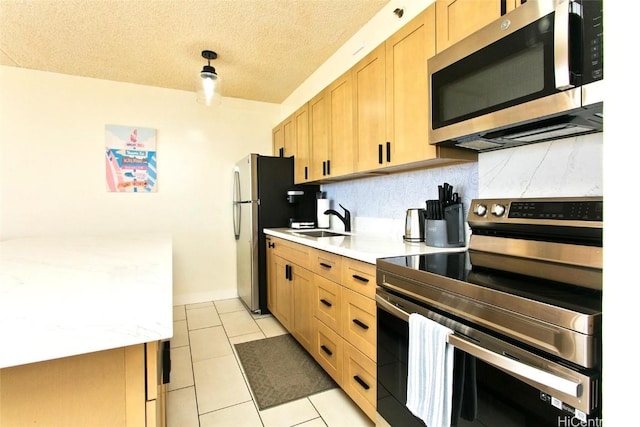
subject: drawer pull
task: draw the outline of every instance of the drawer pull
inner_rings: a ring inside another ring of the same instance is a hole
[[[369,329],[369,326],[361,321],[357,319],[352,319],[352,322],[364,329],[366,330]]]
[[[330,269],[332,268],[332,266],[328,264],[321,262],[320,261],[320,266]]]
[[[321,345],[321,347],[320,348],[326,353],[330,356],[333,354],[331,350],[328,349],[325,345]]]
[[[332,305],[333,304],[328,301],[324,299],[320,299],[320,303],[321,302],[328,307],[331,307]]]
[[[370,282],[368,281],[370,280],[366,278],[355,274],[351,276],[356,280],[366,283]]]
[[[370,386],[363,380],[358,376],[356,374],[354,377],[353,375],[353,379],[360,384],[360,386],[364,388],[365,390],[369,390],[370,388]]]

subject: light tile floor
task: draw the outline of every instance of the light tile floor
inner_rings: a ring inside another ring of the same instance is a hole
[[[232,344],[280,335],[287,332],[274,317],[250,314],[239,298],[174,307],[174,336],[171,342],[171,352],[172,368],[167,400],[167,427],[215,427],[219,426],[248,427],[287,427],[292,426],[315,427],[370,427],[374,425],[340,388],[333,389],[262,411],[258,410]]]

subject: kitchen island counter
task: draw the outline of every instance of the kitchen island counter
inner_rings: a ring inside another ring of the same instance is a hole
[[[372,264],[376,264],[376,259],[385,257],[418,254],[424,254],[442,252],[454,252],[466,250],[466,247],[446,248],[427,246],[424,242],[418,243],[407,243],[400,237],[393,237],[386,234],[378,234],[371,232],[346,233],[342,236],[326,237],[313,237],[304,235],[305,230],[301,230],[286,228],[266,228],[263,233],[322,250],[351,258]]]
[[[0,332],[3,338],[3,349],[0,353],[0,368],[20,365],[168,339],[173,336],[172,285],[172,244],[170,236],[79,237],[56,237],[22,238],[0,241]]]

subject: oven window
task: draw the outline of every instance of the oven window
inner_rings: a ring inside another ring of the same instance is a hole
[[[459,417],[455,425],[463,427],[469,426],[504,427],[537,427],[567,425],[581,425],[578,420],[552,406],[549,398],[536,389],[477,359],[473,359],[475,364],[477,394],[473,401],[463,399],[459,405]],[[378,308],[377,367],[377,412],[393,427],[425,427],[424,423],[412,414],[405,406],[406,402],[408,359],[408,340],[409,334],[408,323]],[[457,349],[454,357],[459,358],[465,354]],[[460,396],[454,393],[454,409]]]

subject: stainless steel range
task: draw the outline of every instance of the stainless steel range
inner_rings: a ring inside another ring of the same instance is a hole
[[[457,361],[467,358],[467,374],[454,373],[454,385],[452,425],[518,426],[573,425],[580,421],[601,420],[602,301],[602,198],[548,198],[544,199],[485,199],[473,201],[468,217],[472,233],[468,251],[408,256],[379,259],[377,263],[378,349],[378,411],[381,425],[385,422],[393,426],[423,426],[422,421],[412,415],[405,406],[409,315],[416,312],[448,327],[454,332],[447,341],[455,347],[456,371],[460,366]]]

